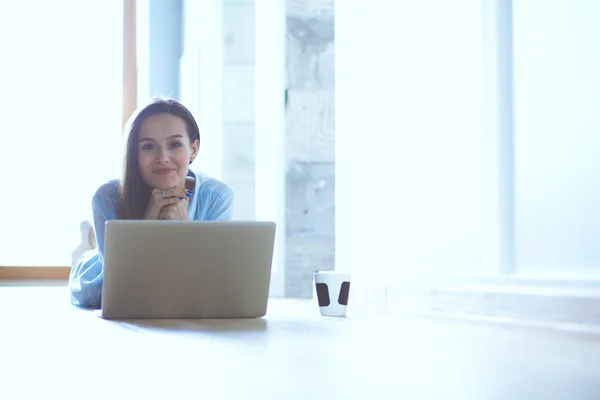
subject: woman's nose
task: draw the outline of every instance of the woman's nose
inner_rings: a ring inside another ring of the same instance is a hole
[[[164,163],[168,162],[169,158],[168,153],[165,149],[159,149],[157,155],[156,161],[159,163]]]

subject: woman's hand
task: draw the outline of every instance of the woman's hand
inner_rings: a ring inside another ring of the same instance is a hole
[[[161,213],[162,213],[164,208],[174,206],[185,204],[185,214],[187,218],[187,206],[188,202],[187,200],[190,192],[184,188],[172,188],[164,191],[159,189],[153,189],[151,193],[149,202],[145,214],[145,219],[161,219]],[[174,212],[167,210],[169,215]],[[162,218],[163,219],[175,219],[173,218]]]
[[[184,197],[184,199],[175,203],[170,204],[163,207],[159,214],[158,219],[163,220],[189,220],[188,212],[189,202],[189,197]]]

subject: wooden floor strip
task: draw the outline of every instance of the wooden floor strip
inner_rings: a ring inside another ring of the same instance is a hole
[[[42,267],[28,266],[24,267],[8,266],[0,266],[0,280],[68,280],[71,267]]]

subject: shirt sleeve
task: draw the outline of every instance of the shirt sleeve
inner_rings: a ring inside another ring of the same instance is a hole
[[[227,221],[233,218],[235,196],[232,188],[224,183],[221,183],[220,187],[210,192],[209,205],[206,215],[206,220],[222,220]]]
[[[95,196],[92,202],[94,220],[94,230],[98,247],[83,254],[71,271],[68,284],[71,297],[71,303],[79,307],[96,308],[100,308],[101,304],[101,299],[103,276],[103,265],[104,239],[105,223],[108,219],[100,206]]]
[[[104,212],[103,212],[96,199],[94,198],[92,202],[93,213],[94,221],[94,228],[95,236],[97,244],[99,251],[99,257],[103,265],[104,244],[105,234],[105,226],[108,219]]]

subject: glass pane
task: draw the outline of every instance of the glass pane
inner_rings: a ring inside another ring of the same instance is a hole
[[[579,269],[600,267],[600,157],[600,51],[600,2],[593,0],[529,0],[515,2],[514,11],[515,112],[516,212],[516,260],[519,269]]]
[[[0,162],[2,173],[2,192],[0,196],[0,208],[3,212],[0,232],[3,242],[0,252],[0,265],[66,266],[71,264],[71,253],[80,242],[79,224],[84,220],[91,220],[91,198],[98,186],[118,173],[121,135],[122,63],[122,2],[100,1],[56,0],[51,2],[35,1],[0,2],[0,36],[2,40],[2,62],[0,66],[0,86],[3,90],[0,106],[2,113],[2,128],[0,134],[3,152]]]
[[[337,1],[336,8],[339,23],[336,27],[337,52],[336,57],[336,264],[352,269],[353,280],[402,285],[411,277],[436,277],[447,274],[480,272],[484,263],[485,234],[482,181],[484,142],[482,131],[482,10],[480,1],[408,1],[388,2],[381,0],[362,8],[351,2]]]

